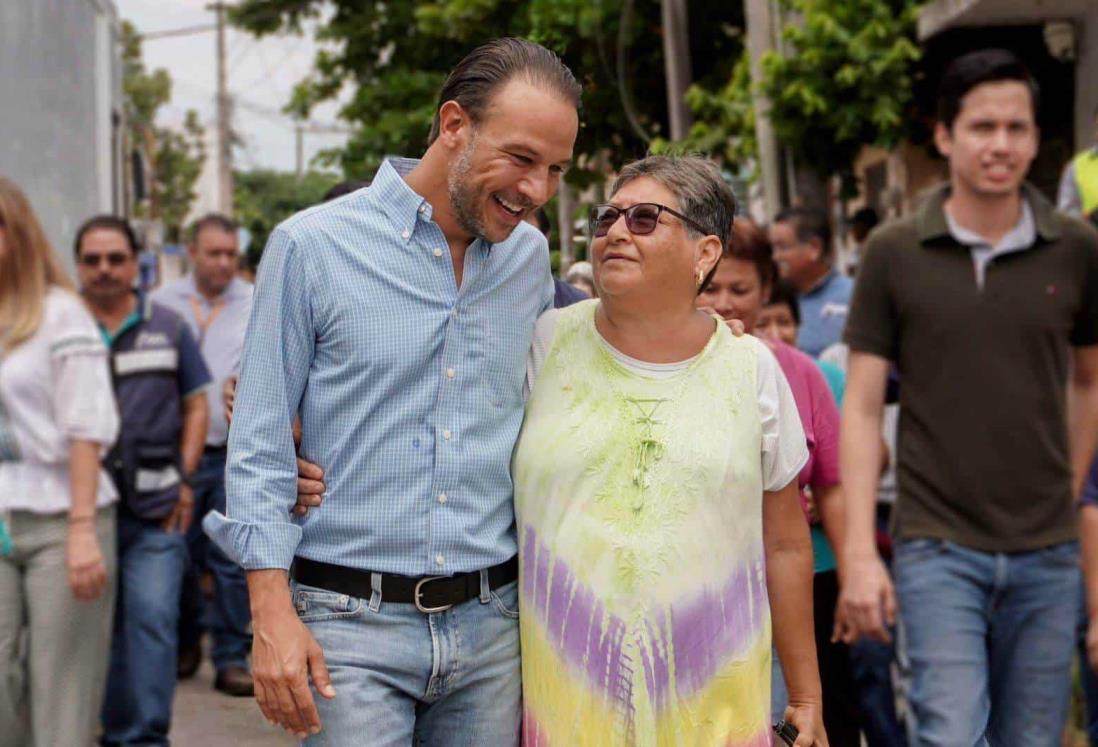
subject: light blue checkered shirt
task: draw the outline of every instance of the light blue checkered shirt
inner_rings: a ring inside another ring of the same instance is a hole
[[[415,160],[391,159],[383,164],[371,187],[297,214],[274,230],[264,253],[247,334],[229,444],[227,475],[228,517],[211,513],[204,525],[209,535],[244,569],[289,568],[294,555],[365,570],[408,575],[444,575],[480,569],[504,562],[516,553],[509,460],[522,421],[525,366],[536,317],[552,305],[553,291],[545,238],[524,222],[502,243],[473,242],[466,254],[462,287],[457,289],[448,245],[429,204],[400,177],[415,168]],[[326,469],[324,505],[300,519],[289,514],[296,497],[296,463],[289,422],[299,412],[303,423],[302,456]]]

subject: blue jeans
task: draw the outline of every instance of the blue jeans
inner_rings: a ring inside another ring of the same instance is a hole
[[[164,531],[158,522],[141,520],[120,510],[117,518],[118,586],[107,688],[102,717],[104,745],[167,745],[176,676],[177,636],[180,592],[187,556],[184,535]]]
[[[380,594],[380,577],[375,577],[375,591],[370,599],[356,598],[292,582],[293,598],[297,613],[321,646],[337,696],[331,701],[314,694],[322,724],[321,733],[305,741],[307,745],[339,746],[370,743],[371,747],[407,747],[411,744],[458,747],[518,745],[522,717],[517,581],[490,592],[483,576],[480,596],[440,613],[422,614],[412,604],[385,603]]]
[[[1085,733],[1090,747],[1098,747],[1098,675],[1090,668],[1086,645],[1086,637],[1088,626],[1087,604],[1084,586],[1080,593],[1077,643],[1080,678],[1085,699]]]
[[[957,747],[972,745],[1058,746],[1068,711],[1074,636],[1080,583],[1078,543],[1070,542],[1026,553],[998,554],[975,551],[946,541],[921,539],[898,544],[893,566],[900,611],[900,652],[908,667],[910,712],[908,722],[910,745]]]
[[[224,512],[226,508],[224,476],[225,470],[225,455],[223,451],[204,454],[194,480],[195,515],[186,539],[191,559],[184,579],[179,630],[180,646],[189,647],[198,642],[205,627],[209,628],[212,639],[211,657],[217,671],[230,667],[247,667],[247,657],[251,649],[250,610],[246,578],[243,570],[226,556],[202,531],[202,519],[212,510]],[[212,574],[215,588],[214,603],[208,608],[198,586],[200,576],[207,570]]]
[[[868,747],[906,747],[907,739],[896,711],[895,694],[892,681],[892,663],[895,657],[894,644],[866,638],[853,644],[850,648],[851,667],[857,688],[862,720],[862,728]]]

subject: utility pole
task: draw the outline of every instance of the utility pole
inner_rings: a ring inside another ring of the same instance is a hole
[[[299,122],[295,124],[295,169],[296,177],[299,181],[303,178],[304,172],[304,126]]]
[[[686,137],[692,124],[692,117],[685,101],[685,93],[692,80],[691,64],[689,48],[687,0],[661,0],[661,14],[663,29],[663,44],[671,140],[680,140]]]
[[[759,152],[759,161],[766,214],[765,221],[771,220],[783,204],[782,185],[783,162],[782,155],[770,117],[771,103],[767,97],[758,92],[754,94],[755,108],[755,128]],[[776,24],[775,9],[770,0],[746,0],[745,5],[745,15],[752,85],[757,90],[763,75],[761,61],[764,55],[775,48]]]
[[[218,160],[219,210],[230,217],[233,212],[232,135],[231,120],[231,111],[232,103],[227,87],[225,29],[225,15],[228,5],[219,1],[207,5],[207,9],[216,13],[217,51],[217,105]]]

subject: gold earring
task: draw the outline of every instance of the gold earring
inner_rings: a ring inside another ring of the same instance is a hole
[[[696,285],[699,290],[704,281],[704,273],[703,269],[699,268],[697,272]]]

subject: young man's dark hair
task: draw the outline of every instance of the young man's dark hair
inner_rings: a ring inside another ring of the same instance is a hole
[[[482,45],[465,57],[452,71],[441,88],[429,137],[428,144],[434,143],[439,134],[440,127],[439,110],[446,101],[456,101],[475,123],[481,119],[494,91],[519,75],[532,84],[547,88],[558,93],[578,110],[580,106],[582,90],[572,73],[556,54],[541,46],[523,39],[501,38]]]
[[[192,225],[188,233],[188,241],[193,244],[203,229],[212,227],[227,233],[235,233],[238,229],[238,224],[230,218],[220,213],[209,213],[197,219]]]
[[[342,181],[332,186],[323,196],[322,202],[327,202],[351,193],[363,188],[371,186],[370,180],[365,180],[352,179]]]
[[[828,216],[823,211],[815,209],[802,207],[790,207],[781,210],[774,218],[775,223],[792,222],[798,240],[806,243],[814,239],[819,239],[821,246],[821,257],[825,259],[830,258],[832,251],[832,234]]]
[[[87,219],[78,229],[75,235],[73,247],[75,256],[79,258],[81,246],[85,235],[91,231],[100,229],[117,231],[125,237],[131,253],[135,255],[140,251],[140,244],[130,224],[123,218],[116,216],[104,214]]]
[[[938,103],[937,118],[950,131],[961,110],[961,103],[965,95],[978,85],[1002,81],[1017,81],[1025,84],[1030,91],[1035,121],[1039,107],[1039,86],[1022,61],[1011,52],[1004,49],[985,49],[966,54],[953,61],[947,69],[939,85],[937,99]]]

